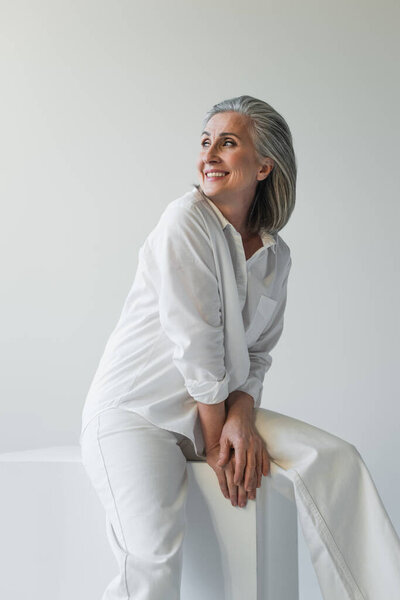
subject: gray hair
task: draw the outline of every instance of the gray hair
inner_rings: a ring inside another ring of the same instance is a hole
[[[292,142],[292,136],[286,120],[270,105],[263,101],[247,95],[237,97],[221,101],[213,106],[206,114],[203,120],[203,130],[211,117],[220,112],[234,111],[248,117],[249,131],[253,141],[257,155],[260,161],[267,157],[273,158],[274,164],[273,168],[269,175],[263,180],[258,182],[254,199],[247,216],[246,227],[250,233],[256,233],[263,229],[273,234],[278,232],[287,224],[295,205],[297,165]],[[197,190],[201,187],[196,185]]]

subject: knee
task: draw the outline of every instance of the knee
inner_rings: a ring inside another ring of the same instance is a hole
[[[352,460],[357,461],[363,462],[363,459],[357,447],[352,443],[345,440],[345,444],[347,445],[347,452],[350,457],[351,455]]]
[[[341,467],[347,467],[351,469],[358,466],[362,459],[358,450],[354,444],[344,439],[334,436],[333,442],[331,441],[325,454],[330,456],[333,463]]]
[[[295,462],[299,461],[310,462],[319,461],[337,465],[355,464],[363,459],[354,444],[329,432],[297,419],[258,406],[255,410],[255,423],[259,432],[266,441],[271,443],[274,452],[282,458],[286,458]]]

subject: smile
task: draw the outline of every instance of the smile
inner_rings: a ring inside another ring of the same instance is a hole
[[[219,177],[224,177],[229,173],[215,172],[210,172],[212,173],[207,173],[206,176],[209,179]]]

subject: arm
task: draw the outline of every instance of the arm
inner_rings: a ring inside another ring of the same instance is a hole
[[[207,456],[213,448],[219,447],[221,434],[226,416],[225,401],[214,405],[209,405],[198,402],[199,417],[205,445],[205,452]]]
[[[271,366],[272,362],[271,352],[278,342],[282,334],[284,325],[284,316],[287,300],[287,287],[288,279],[292,263],[290,258],[288,264],[286,273],[283,280],[274,316],[271,321],[255,343],[249,348],[250,368],[249,375],[247,379],[230,397],[227,403],[229,414],[234,406],[236,411],[240,405],[242,409],[246,408],[249,414],[248,406],[251,404],[250,397],[253,401],[253,407],[257,409],[260,405],[265,375]]]
[[[218,464],[224,467],[230,462],[230,448],[233,447],[235,451],[235,476],[234,481],[238,485],[243,481],[246,490],[261,486],[261,474],[266,475],[269,468],[269,458],[264,442],[260,437],[255,427],[254,418],[254,408],[260,405],[264,377],[272,362],[270,353],[277,343],[283,331],[284,315],[287,299],[287,283],[291,265],[290,259],[283,279],[275,313],[257,341],[249,348],[250,370],[248,379],[242,386],[230,394],[227,403],[227,417],[221,435],[220,444],[221,448],[220,457]]]
[[[162,328],[173,345],[173,361],[183,377],[184,384],[189,393],[196,401],[206,404],[214,404],[223,403],[228,395],[228,385],[229,377],[225,367],[224,330],[215,261],[207,229],[200,212],[193,207],[170,205],[164,212],[150,240],[150,254],[153,258],[159,296],[159,315]]]

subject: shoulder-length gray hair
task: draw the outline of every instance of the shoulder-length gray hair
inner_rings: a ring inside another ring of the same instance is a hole
[[[257,155],[260,161],[267,157],[273,158],[274,164],[273,168],[269,175],[262,181],[258,182],[254,199],[247,216],[246,227],[250,233],[257,233],[262,229],[270,233],[276,233],[284,227],[288,221],[295,205],[297,165],[292,142],[292,136],[286,120],[270,105],[263,101],[247,95],[236,97],[222,101],[214,105],[206,114],[202,122],[204,130],[210,118],[220,112],[234,111],[248,117],[249,131],[253,141]],[[200,191],[200,185],[194,186]]]

